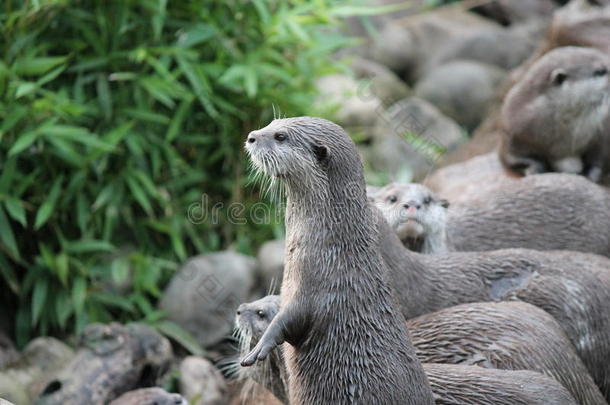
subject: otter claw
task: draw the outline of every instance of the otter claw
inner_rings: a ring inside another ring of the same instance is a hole
[[[265,360],[270,352],[274,349],[276,345],[272,344],[264,344],[260,347],[257,345],[240,363],[242,367],[248,367],[253,365],[257,361],[261,361]]]

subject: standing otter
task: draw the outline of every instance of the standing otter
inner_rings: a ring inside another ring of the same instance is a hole
[[[367,189],[368,198],[380,209],[389,225],[395,232],[407,249],[421,253],[436,254],[449,252],[446,235],[446,219],[449,202],[439,197],[426,187],[422,185],[413,183],[407,184],[392,183],[378,189]]]
[[[500,153],[501,159],[506,166],[523,174],[532,174],[553,171],[585,175],[593,181],[599,182],[609,168],[610,154],[610,132],[607,128],[610,122],[610,57],[593,48],[564,47],[555,49],[540,58],[508,93],[503,104],[501,114],[501,125],[505,136]]]
[[[529,304],[517,302],[467,304],[456,306],[408,320],[407,326],[418,357],[423,363],[429,379],[431,379],[426,363],[476,365],[486,369],[523,370],[537,371],[553,378],[563,385],[581,405],[604,405],[606,402],[557,321],[544,311]],[[236,317],[236,329],[240,338],[242,355],[247,353],[251,346],[256,343],[279,309],[279,296],[267,296],[256,301],[240,305]],[[286,385],[281,374],[284,370],[281,350],[277,350],[277,356],[269,359],[252,370],[245,371],[241,377],[256,381],[272,392],[283,402],[287,404]],[[433,393],[438,402],[438,396],[447,397],[452,396],[442,380],[442,374],[437,374],[438,387],[433,386]],[[478,392],[478,396],[485,398],[497,389],[492,383],[493,388],[488,385]],[[477,381],[464,378],[466,392],[473,389]],[[485,370],[480,373],[481,378],[486,376],[493,384],[494,372],[485,374]],[[509,388],[515,381],[508,372],[505,380]],[[459,375],[459,370],[454,370],[454,374]]]
[[[274,348],[285,342],[290,404],[433,404],[433,398],[424,371],[415,354],[387,277],[387,271],[377,248],[379,242],[374,223],[374,214],[367,201],[362,166],[355,145],[341,127],[323,119],[301,117],[274,120],[267,127],[249,133],[246,148],[256,168],[282,182],[286,187],[287,198],[286,219],[286,262],[281,293],[281,309],[255,347],[242,361],[242,366],[251,366],[258,360],[264,360]]]

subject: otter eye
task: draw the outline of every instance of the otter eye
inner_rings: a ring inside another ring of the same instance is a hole
[[[260,318],[264,318],[265,316],[265,312],[263,310],[260,310],[256,311],[256,313]]]
[[[432,199],[431,201],[431,197],[427,196],[429,197],[426,197],[423,201],[423,203],[427,205],[431,203]]]
[[[278,132],[277,134],[276,132],[274,136],[275,140],[276,140],[280,142],[285,141],[287,139],[287,135],[284,133]]]
[[[551,80],[554,85],[559,86],[563,84],[566,80],[568,77],[567,73],[561,69],[557,69],[552,72],[551,76]]]
[[[606,67],[598,69],[594,72],[594,76],[599,77],[607,75],[608,71]]]
[[[388,198],[387,200],[391,203],[395,203],[397,201],[397,197],[394,195],[393,195],[389,197]]]

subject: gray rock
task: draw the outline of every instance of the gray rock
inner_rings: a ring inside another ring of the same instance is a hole
[[[171,346],[168,340],[148,325],[134,323],[123,325],[117,323],[103,324],[88,324],[81,337],[80,347],[76,355],[62,369],[57,371],[47,383],[35,402],[36,405],[50,405],[77,404],[104,405],[124,393],[138,388],[156,385],[169,366],[172,356]]]
[[[415,89],[415,95],[426,100],[437,107],[442,112],[469,130],[476,128],[487,114],[488,110],[496,95],[497,90],[506,76],[506,72],[496,67],[471,61],[452,61],[429,72],[417,85]]]
[[[153,387],[149,388],[143,388],[127,392],[111,402],[107,405],[188,405],[187,401],[182,397],[179,394],[169,393],[163,389],[158,387]]]
[[[281,285],[283,275],[284,263],[284,253],[285,243],[284,239],[278,239],[265,242],[260,248],[257,255],[258,266],[262,287],[261,293],[266,293],[267,295],[276,293]]]
[[[448,150],[452,150],[466,140],[460,127],[452,120],[444,115],[434,106],[422,99],[412,97],[400,101],[391,106],[377,121],[375,126],[374,137],[368,156],[371,165],[374,169],[386,172],[392,180],[404,181],[422,178],[430,171],[441,154]]]
[[[432,62],[429,68],[434,68],[453,60],[471,60],[495,66],[505,70],[509,70],[515,68],[528,58],[533,52],[537,45],[537,41],[530,36],[524,35],[517,30],[510,30],[496,27],[490,28],[487,27],[480,30],[450,41],[447,44],[439,53],[436,60]]]
[[[352,68],[356,77],[368,84],[366,90],[370,91],[371,95],[375,96],[382,102],[384,106],[389,106],[396,102],[409,96],[411,91],[408,85],[393,72],[385,66],[373,61],[361,58],[357,58],[352,64]]]
[[[431,61],[435,60],[448,42],[455,38],[496,26],[487,20],[472,13],[453,8],[449,8],[412,16],[402,21],[387,24],[371,42],[370,51],[371,58],[396,72],[406,79],[408,83],[413,83],[424,74]]]
[[[13,360],[9,367],[0,371],[0,397],[18,404],[32,403],[34,398],[43,388],[47,380],[73,358],[74,352],[71,348],[55,338],[47,337],[40,337],[31,341],[17,358]]]
[[[383,108],[381,100],[369,91],[365,82],[359,82],[349,76],[341,74],[333,74],[325,76],[319,78],[316,82],[319,95],[316,101],[316,107],[322,111],[335,111],[335,121],[349,131],[362,131],[366,133],[373,127],[379,111]]]
[[[204,358],[193,356],[188,356],[180,363],[180,390],[182,395],[187,398],[191,405],[223,405],[227,403],[227,385],[225,379],[219,371],[211,362]]]
[[[159,308],[168,313],[168,319],[176,323],[195,336],[202,346],[208,347],[218,342],[231,333],[234,312],[240,303],[246,301],[253,286],[256,267],[256,262],[253,258],[230,251],[224,251],[199,256],[189,259],[171,280],[163,295]]]

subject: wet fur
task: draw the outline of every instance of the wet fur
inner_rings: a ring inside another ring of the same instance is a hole
[[[373,190],[368,194],[371,201],[380,209],[389,225],[393,228],[405,246],[410,250],[423,253],[434,254],[446,253],[450,250],[447,240],[446,229],[448,201],[441,198],[426,187],[418,184],[412,183],[407,184],[391,183],[379,189]],[[411,224],[415,219],[418,226],[415,232],[407,233],[405,229],[412,228]],[[415,205],[419,207],[413,215],[404,206]]]
[[[415,355],[389,283],[386,269],[377,249],[379,237],[373,222],[373,212],[367,201],[361,163],[354,144],[340,127],[326,120],[307,117],[274,120],[266,127],[250,134],[256,141],[247,143],[248,152],[256,168],[279,179],[286,187],[287,198],[286,221],[286,261],[281,292],[282,308],[252,352],[241,361],[244,366],[262,360],[278,345],[286,341],[285,355],[289,379],[290,404],[432,404],[432,396],[423,370]],[[274,142],[277,133],[285,133],[288,139],[282,142]]]
[[[442,365],[424,364],[427,376],[432,385],[436,404],[505,404],[570,403],[571,399],[563,390],[536,373],[520,373],[491,370],[486,369],[493,368],[508,370],[526,369],[545,373],[563,384],[581,404],[606,404],[604,399],[568,340],[556,321],[544,311],[525,303],[514,302],[510,303],[490,303],[461,305],[411,320],[407,322],[419,360],[429,363],[442,363]],[[242,311],[237,317],[238,330],[242,332],[254,330],[253,340],[257,340],[262,333],[264,323],[269,324],[270,319],[260,320],[253,315],[260,307],[266,312],[277,312],[280,303],[276,296],[268,296],[240,307],[247,307],[249,311]],[[282,397],[287,389],[278,377],[268,378],[261,368],[282,369],[281,362],[274,358],[246,371],[245,376],[261,384],[275,394],[284,403],[288,403]],[[463,366],[451,367],[446,364],[459,364]],[[476,365],[481,367],[468,367],[463,365]],[[540,395],[546,392],[550,397]]]
[[[592,181],[600,182],[603,173],[609,171],[610,141],[610,72],[610,58],[599,51],[591,48],[565,47],[555,49],[541,57],[508,92],[502,108],[501,123],[505,137],[500,155],[505,165],[524,174],[532,174],[550,171],[560,171],[588,176]]]

